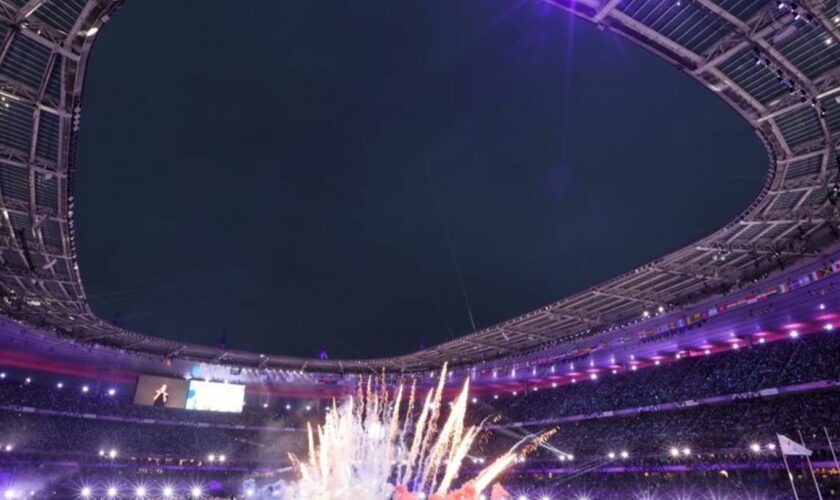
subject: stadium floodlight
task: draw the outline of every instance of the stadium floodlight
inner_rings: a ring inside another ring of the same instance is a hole
[[[109,498],[113,498],[116,497],[118,492],[116,487],[112,486],[107,489],[107,495]]]
[[[162,490],[163,497],[166,498],[170,498],[172,497],[174,493],[174,489],[170,486],[165,486]]]
[[[675,447],[673,447],[670,449],[670,453],[672,457],[678,457],[680,452],[679,453],[679,449]]]
[[[750,446],[751,451],[758,453],[761,451],[761,446],[757,443],[754,443],[750,444]]]
[[[201,487],[197,486],[195,486],[191,488],[191,496],[194,498],[199,498],[203,495],[203,491]]]
[[[80,496],[83,498],[90,498],[92,494],[92,491],[90,487],[84,486],[80,491]]]
[[[625,450],[621,451],[620,455],[622,459],[626,459],[629,457],[629,453]]]

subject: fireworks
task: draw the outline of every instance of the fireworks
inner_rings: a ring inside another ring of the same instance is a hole
[[[392,401],[384,379],[375,388],[373,379],[368,379],[364,388],[360,385],[356,396],[339,406],[334,403],[322,426],[308,429],[309,451],[306,461],[290,456],[300,476],[298,481],[286,489],[286,497],[291,500],[333,500],[349,498],[411,500],[422,498],[454,500],[475,500],[518,456],[515,446],[453,492],[451,487],[459,478],[461,465],[482,428],[482,423],[464,428],[469,388],[469,379],[452,405],[448,416],[444,421],[441,409],[446,369],[444,365],[437,387],[427,394],[415,420],[415,404],[416,386],[412,384],[408,397],[404,398],[404,386],[398,385]],[[495,485],[491,495],[495,500],[510,498],[501,486]]]

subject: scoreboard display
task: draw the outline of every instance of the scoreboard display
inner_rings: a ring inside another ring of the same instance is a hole
[[[191,410],[197,410],[223,412],[241,412],[244,405],[245,389],[245,385],[235,384],[211,382],[193,379],[189,383],[189,387],[186,399],[186,409]]]

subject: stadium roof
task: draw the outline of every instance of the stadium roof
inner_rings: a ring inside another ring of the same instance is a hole
[[[735,220],[705,238],[604,283],[502,323],[416,353],[390,358],[362,360],[317,360],[224,350],[157,338],[118,328],[98,318],[88,306],[77,263],[73,227],[73,179],[86,63],[99,30],[121,3],[117,0],[0,0],[0,279],[1,307],[6,315],[81,343],[95,343],[158,356],[263,368],[309,369],[326,371],[387,370],[421,370],[445,363],[470,364],[537,350],[595,333],[608,326],[640,318],[644,311],[680,307],[743,285],[803,258],[816,256],[839,236],[833,192],[840,168],[835,148],[840,138],[840,17],[836,0],[798,2],[755,0],[577,0],[547,2],[638,43],[681,69],[735,108],[754,128],[768,151],[768,175],[762,192]]]

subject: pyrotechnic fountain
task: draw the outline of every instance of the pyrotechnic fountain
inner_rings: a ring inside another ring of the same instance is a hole
[[[465,427],[469,379],[452,405],[448,417],[444,420],[441,412],[446,370],[445,365],[436,387],[428,392],[418,413],[415,409],[416,385],[412,383],[405,398],[403,384],[398,385],[393,396],[384,380],[376,381],[369,378],[364,385],[360,384],[356,396],[340,405],[334,403],[322,426],[308,429],[309,450],[308,457],[290,457],[299,475],[299,481],[286,487],[284,495],[291,500],[385,499],[412,500],[422,498],[454,500],[475,500],[521,453],[516,445],[454,491],[452,487],[458,481],[462,463],[482,429],[482,424]],[[491,494],[492,498],[500,500],[510,498],[501,486],[494,485]],[[536,439],[545,439],[547,434]]]

